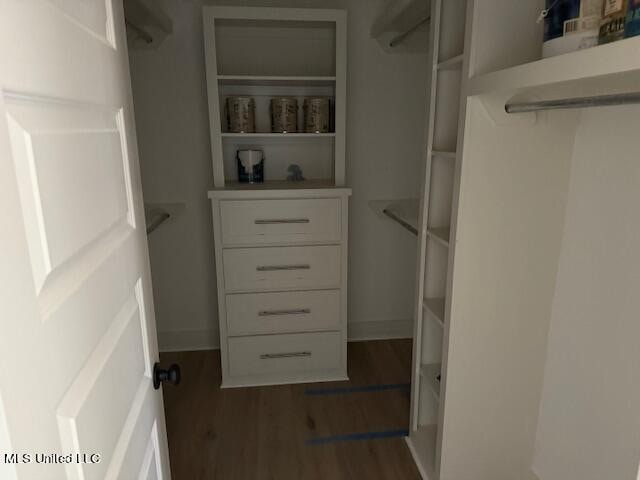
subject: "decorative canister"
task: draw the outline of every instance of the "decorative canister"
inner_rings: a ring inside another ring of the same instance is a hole
[[[303,107],[304,113],[305,132],[310,133],[324,133],[329,132],[330,104],[329,98],[325,97],[310,97],[305,98]]]
[[[297,114],[298,110],[297,99],[292,97],[278,97],[271,99],[270,107],[271,107],[272,132],[279,133],[292,133],[297,132]]]
[[[602,21],[599,34],[599,43],[604,44],[623,39],[625,35],[625,28],[628,6],[627,0],[604,0],[602,15]]]
[[[255,132],[255,102],[253,98],[249,97],[234,96],[227,98],[227,113],[229,132],[234,133],[251,133]]]
[[[544,39],[542,56],[545,58],[595,46],[598,44],[598,33],[602,11],[603,0],[546,0],[546,7],[542,12],[539,18],[540,21],[544,19]]]
[[[262,150],[252,150],[238,150],[236,156],[238,172],[238,181],[241,183],[262,183],[264,180],[264,158]]]

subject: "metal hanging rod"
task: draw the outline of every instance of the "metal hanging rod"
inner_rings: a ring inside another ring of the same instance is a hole
[[[149,234],[155,230],[164,222],[170,218],[170,214],[166,212],[160,212],[153,217],[149,223],[146,228],[146,233]]]
[[[382,212],[384,214],[388,217],[400,224],[403,227],[415,235],[419,234],[418,233],[418,230],[414,227],[401,218],[392,211],[388,209],[383,209]]]
[[[145,30],[126,19],[125,18],[125,22],[126,26],[130,28],[137,34],[148,44],[154,43],[153,42],[153,37],[146,31]]]
[[[404,32],[399,34],[390,40],[389,47],[393,48],[421,26],[426,23],[430,21],[430,16],[427,16],[412,26]]]
[[[545,110],[572,109],[580,108],[599,107],[640,103],[640,92],[630,93],[594,96],[532,102],[527,102],[505,103],[505,111],[508,113],[521,113]]]

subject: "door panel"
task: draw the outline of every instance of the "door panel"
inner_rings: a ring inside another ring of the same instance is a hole
[[[18,453],[100,454],[100,463],[44,464],[17,464],[0,471],[21,480],[170,478],[162,397],[152,386],[152,368],[158,354],[129,76],[122,3],[109,0],[0,0],[0,205],[0,265],[0,445]]]
[[[112,0],[83,1],[81,0],[50,0],[52,4],[56,6],[71,18],[77,21],[78,25],[86,29],[97,37],[115,47],[115,34],[113,22]]]
[[[13,155],[22,204],[26,206],[24,216],[37,290],[41,290],[48,275],[110,228],[131,226],[135,228],[132,201],[127,191],[126,182],[130,177],[128,162],[124,153],[119,125],[123,125],[122,112],[105,109],[96,106],[76,105],[53,100],[15,99],[6,100],[7,115]]]
[[[144,338],[141,309],[135,291],[131,296],[127,301],[97,345],[65,394],[57,411],[59,427],[64,450],[73,450],[74,446],[85,452],[100,452],[107,457],[111,458],[130,408],[138,394],[144,395],[144,386],[149,383],[151,369],[144,353],[148,349]],[[103,478],[108,465],[101,463],[91,470],[91,475],[85,478]],[[93,432],[101,432],[101,436],[96,436]],[[109,411],[109,415],[103,415],[104,411]]]

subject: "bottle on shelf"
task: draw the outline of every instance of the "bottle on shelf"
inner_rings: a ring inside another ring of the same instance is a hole
[[[625,26],[625,38],[627,38],[635,36],[640,35],[640,0],[628,0],[628,5]]]
[[[603,6],[603,13],[599,36],[599,44],[604,44],[609,43],[623,39],[625,35],[625,22],[627,15],[627,0],[605,0]]]

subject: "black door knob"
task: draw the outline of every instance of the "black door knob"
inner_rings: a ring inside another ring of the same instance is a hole
[[[168,369],[164,369],[160,368],[160,364],[156,362],[154,365],[153,376],[153,384],[155,389],[158,390],[162,382],[167,381],[174,385],[179,384],[181,379],[181,374],[179,365],[175,364],[171,365]]]

